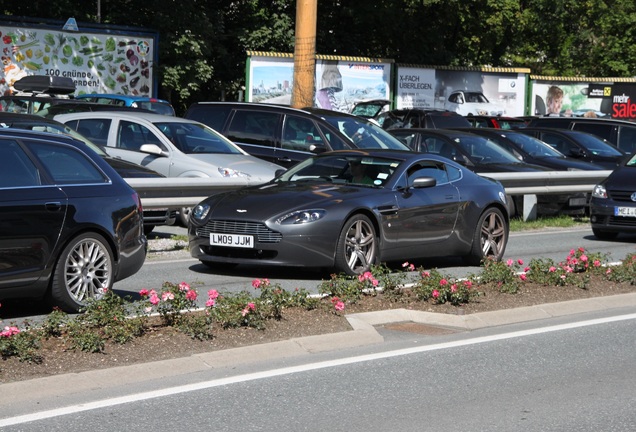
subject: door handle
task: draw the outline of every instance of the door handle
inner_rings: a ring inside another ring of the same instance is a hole
[[[46,202],[45,205],[46,210],[52,212],[56,212],[61,210],[62,206],[60,202]]]

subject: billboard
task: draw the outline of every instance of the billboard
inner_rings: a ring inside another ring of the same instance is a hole
[[[365,58],[326,56],[318,55],[316,59],[315,92],[315,106],[336,111],[350,112],[356,102],[373,99],[382,99],[391,100],[390,85],[392,66],[390,61],[377,60]],[[253,53],[248,61],[247,80],[249,87],[246,101],[290,105],[293,85],[294,60],[292,54],[260,53]]]
[[[0,94],[9,94],[14,91],[13,84],[22,77],[28,75],[41,75],[67,77],[72,78],[76,85],[76,94],[93,93],[109,93],[151,96],[156,94],[156,85],[153,72],[157,57],[157,34],[131,31],[114,31],[104,26],[100,28],[80,26],[77,30],[66,30],[61,26],[6,22],[0,21],[0,53],[2,64],[0,71]]]
[[[453,111],[463,115],[497,115],[520,116],[525,114],[526,74],[530,71],[525,69],[493,68],[477,68],[455,69],[443,67],[402,65],[397,64],[396,69],[396,107],[401,109],[406,108],[419,108],[444,109]]]

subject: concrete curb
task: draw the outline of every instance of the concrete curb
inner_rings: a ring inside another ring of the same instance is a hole
[[[305,356],[317,353],[382,343],[384,339],[373,326],[402,322],[412,322],[436,326],[470,330],[509,324],[623,307],[636,307],[636,293],[578,300],[466,315],[454,315],[399,309],[347,315],[352,331],[311,336],[264,344],[191,355],[187,357],[78,373],[54,376],[4,384],[0,384],[0,393],[13,395],[4,401],[0,401],[0,411],[4,405],[78,393],[91,389],[106,389],[124,384],[139,383],[160,378],[166,378],[223,367],[265,360]]]

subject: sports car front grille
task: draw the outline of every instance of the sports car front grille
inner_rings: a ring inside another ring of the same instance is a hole
[[[211,220],[206,223],[206,225],[197,229],[197,235],[203,237],[209,237],[211,233],[233,234],[248,235],[254,235],[258,243],[279,243],[282,239],[282,234],[270,229],[264,224],[260,223],[236,221],[215,220]]]
[[[632,194],[636,191],[613,190],[608,190],[608,194],[610,198],[616,201],[629,202],[633,202],[631,198]]]

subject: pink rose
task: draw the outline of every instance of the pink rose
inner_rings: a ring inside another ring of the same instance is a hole
[[[339,311],[343,311],[345,308],[345,304],[341,301],[337,301],[334,305],[335,310]]]
[[[185,282],[181,282],[178,286],[179,290],[182,291],[186,291],[190,290],[190,285]]]
[[[208,296],[210,299],[214,299],[218,298],[219,294],[217,290],[213,289],[208,291]]]
[[[432,291],[432,297],[436,299],[438,298],[440,294],[438,290],[436,289]]]
[[[253,288],[258,289],[260,288],[262,281],[258,279],[254,279],[252,282],[252,284]]]
[[[194,290],[188,290],[186,294],[186,299],[191,301],[195,301],[197,297],[197,292]]]

